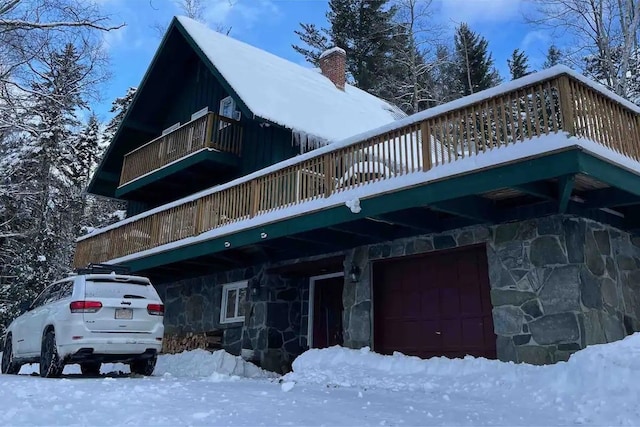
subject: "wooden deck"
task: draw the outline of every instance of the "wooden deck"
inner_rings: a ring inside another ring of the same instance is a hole
[[[561,73],[523,85],[489,98],[468,102],[463,99],[429,112],[417,114],[415,120],[407,119],[406,125],[332,150],[322,150],[320,154],[304,157],[299,161],[276,170],[211,192],[204,196],[131,221],[78,241],[74,264],[80,266],[93,262],[103,262],[194,236],[236,222],[376,182],[395,179],[412,173],[421,172],[493,150],[505,150],[536,137],[561,132],[586,138],[635,160],[640,160],[640,121],[637,111],[617,99],[591,87],[570,74]],[[507,192],[494,197],[510,197]]]
[[[157,170],[191,154],[207,148],[240,156],[242,147],[242,128],[237,121],[213,113],[209,113],[201,117],[191,121],[170,132],[155,139],[125,155],[119,185],[121,187],[147,174]]]

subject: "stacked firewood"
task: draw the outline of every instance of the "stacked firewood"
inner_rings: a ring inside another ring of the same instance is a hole
[[[162,352],[165,354],[173,354],[196,349],[202,349],[214,351],[222,348],[222,335],[223,331],[219,330],[213,330],[215,331],[197,332],[189,332],[181,334],[165,334],[163,341],[163,347]]]

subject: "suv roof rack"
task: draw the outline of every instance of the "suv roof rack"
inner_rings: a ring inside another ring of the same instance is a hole
[[[88,274],[109,274],[113,273],[117,274],[126,275],[130,274],[131,271],[129,267],[117,265],[108,264],[104,264],[90,263],[85,267],[76,269],[75,273],[79,275]]]

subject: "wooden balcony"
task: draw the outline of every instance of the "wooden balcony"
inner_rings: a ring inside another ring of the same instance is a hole
[[[137,216],[78,240],[74,262],[76,266],[113,260],[166,245],[164,251],[174,248],[166,244],[189,238],[235,223],[264,216],[266,223],[280,220],[270,213],[322,199],[324,204],[313,204],[314,209],[326,210],[332,207],[329,197],[351,190],[389,181],[379,192],[387,194],[406,184],[406,178],[467,159],[480,161],[483,153],[514,150],[520,144],[536,144],[538,137],[559,133],[582,137],[635,161],[640,159],[640,111],[611,94],[594,88],[579,77],[564,71],[516,84],[510,84],[496,90],[491,97],[482,96],[470,97],[409,117],[393,129],[359,140],[341,142],[304,155],[295,163],[289,162],[206,191],[196,198],[174,203]],[[215,121],[211,114],[199,134],[205,134]],[[158,148],[150,149],[151,154],[140,157],[152,157],[167,152]],[[243,227],[227,228],[226,235],[241,232]],[[497,190],[508,185],[503,182],[490,182]],[[543,194],[537,187],[523,190],[532,194]],[[303,216],[310,212],[302,205],[296,215]],[[182,142],[182,153],[190,151],[189,142]],[[138,175],[149,169],[138,166],[136,170]],[[196,140],[203,144],[207,137],[200,137]],[[415,185],[430,186],[429,181]],[[191,138],[181,137],[180,141],[187,141]],[[255,220],[247,226],[256,227]]]
[[[242,145],[242,128],[238,121],[221,116],[214,113],[209,113],[199,118],[187,123],[172,131],[153,140],[125,155],[120,180],[119,189],[140,178],[156,171],[187,157],[206,150],[229,154],[240,157]]]

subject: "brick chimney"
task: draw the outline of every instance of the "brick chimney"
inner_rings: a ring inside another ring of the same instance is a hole
[[[346,51],[338,47],[334,47],[327,50],[322,53],[319,59],[319,63],[322,74],[331,80],[337,88],[344,91],[346,80]]]

